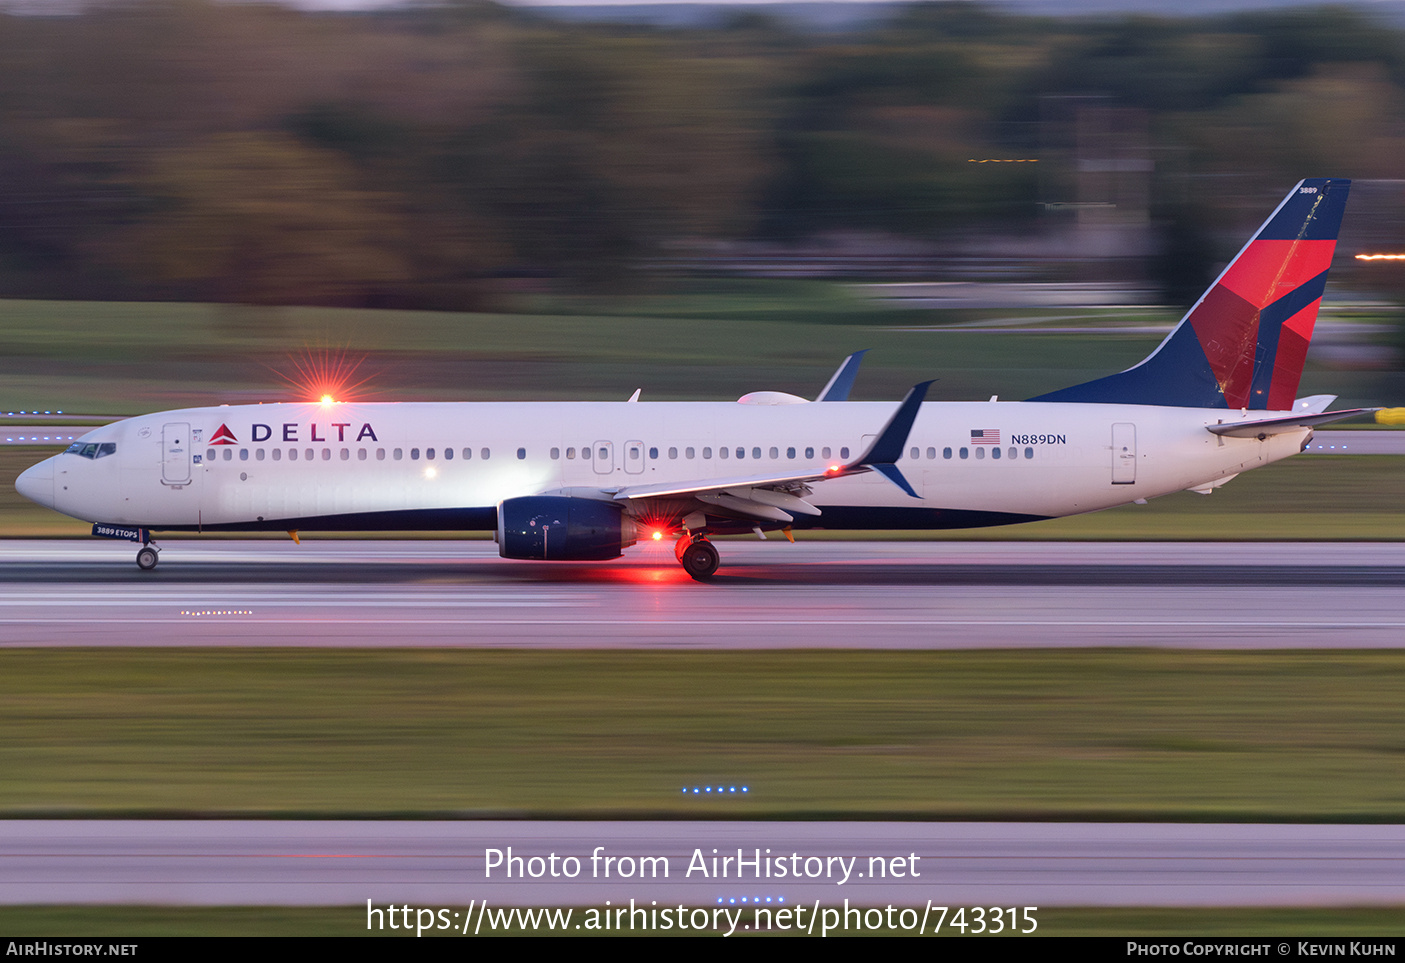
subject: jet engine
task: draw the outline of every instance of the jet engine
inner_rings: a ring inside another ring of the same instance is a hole
[[[501,556],[506,558],[542,560],[606,560],[618,557],[637,540],[635,522],[613,504],[592,499],[566,496],[528,496],[505,500],[498,505],[497,539]]]

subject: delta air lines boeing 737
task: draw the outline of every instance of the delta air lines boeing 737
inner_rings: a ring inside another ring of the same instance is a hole
[[[1344,210],[1350,181],[1315,178],[1299,183],[1167,338],[1143,362],[1118,374],[1020,402],[924,402],[929,382],[914,386],[899,405],[847,401],[860,355],[849,357],[815,402],[780,392],[756,392],[731,403],[522,403],[283,404],[190,408],[133,418],[102,427],[20,475],[16,488],[35,502],[93,523],[93,534],[141,542],[136,563],[145,570],[157,565],[153,531],[495,530],[501,556],[514,559],[607,561],[641,538],[676,538],[676,558],[694,579],[710,579],[720,563],[711,535],[796,528],[945,529],[998,525],[1084,513],[1187,489],[1207,493],[1243,472],[1287,457],[1305,447],[1314,427],[1368,410],[1324,411],[1332,397],[1295,398]]]

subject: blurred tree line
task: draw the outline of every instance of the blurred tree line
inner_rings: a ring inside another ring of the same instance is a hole
[[[455,0],[381,14],[305,13],[271,5],[182,0],[90,4],[80,16],[0,16],[0,296],[471,308],[484,305],[501,278],[550,277],[575,285],[617,285],[637,262],[682,239],[794,238],[837,229],[876,230],[929,238],[969,229],[1031,230],[1061,174],[1053,164],[974,164],[971,160],[1048,157],[1050,101],[1084,97],[1145,114],[1153,216],[1166,227],[1165,283],[1197,289],[1208,236],[1247,209],[1255,217],[1300,176],[1405,177],[1405,35],[1344,8],[1296,9],[1210,18],[1043,19],[1008,15],[966,3],[912,5],[877,27],[841,35],[800,32],[760,13],[739,14],[718,28],[679,30],[562,24],[479,0]]]

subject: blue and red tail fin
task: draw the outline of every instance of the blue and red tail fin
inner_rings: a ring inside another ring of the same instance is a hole
[[[1123,372],[1031,399],[1035,401],[1102,403],[1241,409],[1290,410],[1294,402],[1335,247],[1351,181],[1343,179],[1308,179],[1298,184],[1165,340],[1141,363]]]

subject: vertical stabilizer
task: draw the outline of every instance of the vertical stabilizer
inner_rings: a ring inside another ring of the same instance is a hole
[[[1239,409],[1291,410],[1296,394],[1334,251],[1350,184],[1347,179],[1308,179],[1298,184],[1178,325],[1148,358],[1127,371],[1029,400],[1038,401],[1134,404]]]

